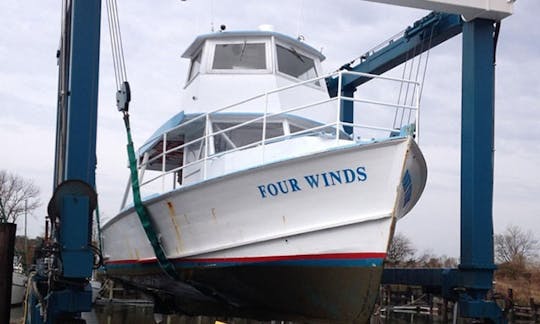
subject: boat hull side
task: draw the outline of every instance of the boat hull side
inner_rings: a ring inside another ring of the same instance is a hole
[[[107,271],[109,275],[150,292],[174,300],[174,308],[184,313],[219,316],[339,322],[366,322],[374,306],[381,277],[383,262],[396,220],[408,212],[416,202],[424,187],[426,176],[425,163],[411,138],[400,138],[381,143],[343,149],[272,164],[216,179],[145,201],[162,241],[162,246],[181,277],[178,281],[170,280],[159,267],[133,210],[125,210],[103,228]],[[271,195],[269,184],[279,185],[279,181],[288,181],[290,193]],[[324,179],[322,174],[341,171],[342,183],[330,184],[331,178]],[[319,187],[310,187],[308,175],[319,175]],[[359,170],[353,182],[343,174]],[[294,190],[290,179],[296,179],[301,190]]]

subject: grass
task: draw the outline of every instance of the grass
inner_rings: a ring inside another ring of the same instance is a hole
[[[495,291],[507,295],[510,288],[513,290],[514,304],[523,306],[529,305],[530,297],[534,299],[535,303],[540,303],[540,265],[520,266],[509,264],[504,264],[499,266],[499,268],[495,273]]]

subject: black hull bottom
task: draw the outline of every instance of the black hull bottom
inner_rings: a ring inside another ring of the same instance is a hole
[[[182,279],[173,280],[154,270],[130,273],[123,268],[121,272],[110,268],[107,275],[143,290],[154,297],[158,308],[166,306],[173,311],[193,315],[251,318],[261,320],[287,320],[315,322],[327,322],[368,323],[378,294],[382,271],[381,265],[356,267],[330,266],[277,266],[243,265],[242,266],[222,267],[187,268],[177,269]]]

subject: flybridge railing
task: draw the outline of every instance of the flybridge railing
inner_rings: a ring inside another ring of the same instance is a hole
[[[255,147],[261,147],[258,151],[260,164],[265,163],[265,152],[268,144],[294,137],[315,134],[335,138],[337,146],[343,140],[359,142],[385,138],[398,135],[404,126],[409,126],[409,134],[418,137],[420,82],[351,71],[338,71],[333,73],[272,90],[192,118],[168,130],[153,140],[162,144],[161,151],[150,157],[148,149],[139,159],[140,181],[141,187],[147,187],[161,179],[161,189],[159,190],[153,186],[152,191],[166,192],[166,178],[172,176],[172,189],[181,184],[175,178],[184,171],[200,165],[198,172],[203,172],[200,181],[208,179],[208,161],[230,153]],[[281,107],[277,112],[268,99],[274,95],[282,95],[288,91],[295,90],[300,87],[314,87],[328,78],[338,78],[338,96],[294,105],[288,108]],[[357,96],[350,97],[342,95],[342,79],[348,75],[366,77],[372,79],[368,84],[386,82],[395,84],[395,91],[374,89],[361,91]],[[247,105],[251,107],[247,112],[253,112],[253,105],[259,100],[263,100],[264,111],[256,116],[223,129],[213,126],[213,117],[220,113],[241,111],[242,106]],[[259,139],[237,146],[230,140],[227,133],[249,126],[261,126]],[[196,123],[202,123],[204,130],[201,136],[169,148],[167,144],[172,142],[168,135],[192,127]],[[290,125],[294,120],[289,117],[309,114],[309,109],[325,113],[327,121],[323,123],[312,122],[310,127],[298,128],[292,132]],[[353,102],[357,122],[342,122],[342,107],[345,102]],[[401,92],[404,86],[414,94],[405,102],[380,98],[394,92]],[[268,135],[268,125],[277,121],[282,124],[282,135]],[[215,142],[220,135],[232,148],[216,152]],[[157,163],[161,163],[161,168],[157,175],[144,179],[146,173],[151,165]],[[198,150],[194,159],[189,162],[184,156],[184,150],[194,147]],[[167,167],[167,163],[175,154],[182,157],[182,161],[177,166]],[[121,207],[123,210],[130,190],[128,184]],[[360,98],[367,92],[374,94],[371,98]],[[352,129],[352,134],[345,134],[344,127]],[[382,125],[377,120],[381,118],[389,120]],[[328,110],[333,111],[333,117],[328,118]]]

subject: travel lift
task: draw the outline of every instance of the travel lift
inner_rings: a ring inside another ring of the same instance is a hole
[[[363,56],[357,65],[347,64],[341,69],[376,74],[383,73],[428,49],[462,32],[462,97],[461,148],[461,238],[460,264],[457,269],[384,269],[382,283],[387,284],[400,284],[421,286],[441,294],[445,299],[457,302],[460,317],[483,319],[490,323],[506,323],[500,308],[494,301],[485,298],[493,283],[493,273],[496,268],[494,263],[492,201],[493,197],[495,60],[495,53],[501,19],[511,15],[514,1],[502,0],[368,0],[372,1],[454,13],[450,14],[433,13],[416,22],[413,26],[407,29],[401,38],[393,40],[376,52]],[[344,76],[342,96],[352,96],[357,86],[368,81],[365,77]],[[347,122],[353,122],[353,102],[345,101],[342,109]],[[332,95],[336,96],[337,80],[327,80]],[[455,13],[463,14],[463,18]]]
[[[384,47],[341,68],[353,71],[380,74],[458,34],[463,32],[462,75],[461,209],[461,263],[457,269],[386,269],[383,278],[384,283],[397,283],[430,286],[441,292],[445,298],[459,302],[459,316],[482,319],[495,323],[505,322],[500,309],[494,302],[485,300],[487,292],[491,289],[494,269],[493,254],[492,194],[493,188],[494,98],[494,59],[499,21],[512,13],[513,1],[501,0],[368,0],[372,1],[439,11],[446,14],[432,13],[409,27],[401,38],[393,40]],[[45,257],[38,263],[36,273],[31,277],[29,303],[26,321],[30,323],[81,323],[81,312],[91,311],[91,291],[88,279],[92,273],[94,253],[91,243],[92,214],[96,206],[95,182],[97,109],[100,35],[101,0],[67,0],[63,12],[62,44],[59,53],[59,96],[57,115],[56,149],[54,182],[55,190],[48,207],[52,243],[45,248]],[[368,81],[365,77],[343,76],[343,95],[350,96],[359,85]],[[345,121],[351,122],[353,117],[352,105],[344,101]],[[332,95],[336,96],[336,81],[329,78],[327,82]]]

